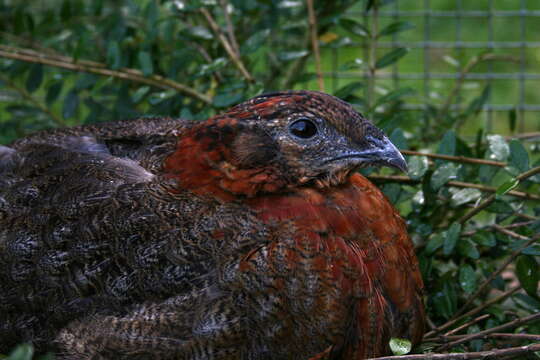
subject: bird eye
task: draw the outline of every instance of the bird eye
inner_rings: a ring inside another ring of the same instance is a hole
[[[305,119],[301,119],[303,120],[298,120],[289,125],[289,129],[290,133],[297,137],[304,139],[310,138],[317,134],[318,129],[316,125],[312,121]]]

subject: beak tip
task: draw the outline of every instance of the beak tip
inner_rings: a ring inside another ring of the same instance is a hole
[[[397,156],[393,158],[389,159],[388,163],[390,166],[398,169],[405,173],[409,172],[408,171],[408,166],[406,161],[399,151]]]

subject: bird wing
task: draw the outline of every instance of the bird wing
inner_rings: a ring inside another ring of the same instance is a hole
[[[137,161],[112,155],[107,147],[90,136],[62,136],[51,142],[40,141],[20,143],[14,148],[0,147],[0,309],[0,338],[22,336],[13,329],[22,329],[24,339],[47,337],[51,335],[33,333],[59,319],[65,321],[98,307],[115,307],[106,298],[119,302],[149,289],[137,287],[144,269],[164,259],[164,243],[178,234],[174,221],[163,221],[163,212],[156,211],[157,196],[151,196],[161,184],[155,175],[139,165]],[[194,267],[171,266],[153,274],[170,280],[147,282],[173,288],[170,283],[181,282],[182,276]]]

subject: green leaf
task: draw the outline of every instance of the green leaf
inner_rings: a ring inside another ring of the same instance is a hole
[[[75,113],[78,107],[79,103],[79,98],[77,92],[73,90],[71,90],[67,95],[64,100],[62,114],[65,119],[71,118]]]
[[[461,230],[461,224],[457,223],[453,223],[447,231],[445,232],[443,248],[443,254],[445,255],[451,255],[459,238]]]
[[[218,57],[220,58],[216,58],[213,62],[209,64],[205,64],[201,65],[199,72],[195,75],[200,76],[205,76],[213,73],[219,70],[227,65],[228,61],[223,57]]]
[[[506,141],[503,136],[499,135],[488,135],[487,140],[489,145],[489,149],[491,153],[490,158],[493,160],[506,161],[510,153],[509,147]]]
[[[468,257],[475,260],[479,259],[480,255],[476,245],[471,239],[467,238],[465,239],[461,239],[458,244],[457,248],[460,255]]]
[[[406,339],[396,338],[391,338],[389,343],[390,347],[391,350],[394,355],[403,355],[407,354],[411,351],[412,347],[412,342]]]
[[[309,54],[310,53],[306,50],[303,50],[299,51],[291,51],[278,53],[278,56],[279,60],[284,61],[290,61],[298,59],[303,57]]]
[[[340,23],[343,28],[353,34],[362,37],[369,37],[370,31],[362,24],[357,21],[352,19],[345,18],[340,20]]]
[[[457,297],[455,285],[455,280],[448,279],[444,282],[441,290],[434,293],[432,298],[436,312],[442,317],[449,318],[455,313],[457,305]]]
[[[387,94],[383,96],[378,99],[373,107],[373,108],[377,108],[381,105],[395,101],[402,97],[407,96],[413,95],[415,94],[415,90],[411,88],[401,88],[390,92]]]
[[[26,87],[27,91],[31,93],[38,89],[40,86],[42,82],[43,78],[43,68],[42,64],[33,64],[29,73],[26,83]]]
[[[406,139],[402,129],[398,127],[394,129],[391,133],[389,137],[390,141],[399,149],[406,149],[408,148],[407,139]]]
[[[439,189],[445,184],[449,181],[456,178],[460,166],[453,163],[444,163],[434,171],[430,180],[430,184],[433,190],[437,191]]]
[[[510,141],[509,145],[510,155],[508,159],[510,165],[514,167],[521,173],[526,172],[529,168],[529,159],[528,154],[526,150],[520,141],[514,139]]]
[[[136,90],[134,94],[132,95],[132,99],[133,103],[137,103],[141,101],[148,93],[150,91],[150,87],[148,86],[143,86]]]
[[[138,60],[142,70],[144,76],[149,76],[153,74],[153,65],[151,56],[149,52],[143,51],[138,53]]]
[[[409,49],[402,47],[391,50],[376,61],[375,66],[376,70],[377,69],[383,68],[390,65],[394,63],[404,56],[409,52]]]
[[[516,262],[516,273],[519,280],[523,288],[527,293],[529,295],[534,298],[538,298],[538,285],[540,278],[540,273],[538,268],[538,264],[536,260],[533,256],[525,255],[520,255]]]
[[[213,39],[213,35],[211,31],[205,27],[201,26],[191,26],[193,27],[188,27],[186,30],[192,37],[205,40],[209,40]]]
[[[498,167],[487,165],[480,165],[479,170],[479,178],[482,183],[486,183],[487,184],[491,183],[493,179],[499,171],[503,170],[502,169]]]
[[[428,162],[427,157],[423,156],[414,156],[409,159],[408,164],[408,173],[409,177],[415,180],[418,180],[422,178],[428,169]]]
[[[398,21],[388,25],[380,31],[377,35],[377,37],[381,37],[389,35],[397,34],[398,33],[406,30],[413,29],[415,26],[411,23],[407,21]]]
[[[155,27],[158,20],[159,14],[159,10],[155,0],[150,0],[145,10],[146,19],[150,27]]]
[[[226,107],[239,102],[243,99],[243,95],[240,93],[222,93],[224,94],[219,94],[214,97],[213,100],[213,105],[217,107]]]
[[[71,4],[72,0],[64,0],[61,7],[60,12],[60,16],[63,22],[69,22],[70,18],[72,15],[72,9]]]
[[[504,214],[514,213],[514,210],[512,207],[507,201],[495,200],[493,203],[488,206],[486,210],[490,212]]]
[[[364,83],[359,81],[355,81],[348,84],[342,87],[336,91],[334,95],[342,99],[346,99],[347,98],[355,92],[360,89],[364,86]]]
[[[495,237],[492,233],[482,232],[478,232],[472,236],[471,240],[480,245],[488,247],[492,247],[496,245],[497,242]]]
[[[475,201],[481,197],[482,193],[481,191],[477,189],[465,188],[457,191],[453,193],[451,199],[450,199],[452,207],[457,207],[464,204],[468,203],[472,201]]]
[[[339,66],[338,71],[346,71],[362,69],[362,68],[364,64],[363,60],[359,58],[356,58],[356,59],[344,62]]]
[[[467,109],[465,112],[465,116],[474,115],[472,114],[477,115],[482,109],[484,105],[487,101],[489,99],[490,93],[490,87],[489,85],[485,87],[480,96],[472,100]]]
[[[496,191],[496,196],[500,196],[504,195],[518,186],[519,182],[519,180],[514,178],[505,182],[498,187]]]
[[[442,234],[436,234],[432,237],[431,237],[429,241],[427,242],[425,250],[427,254],[431,254],[435,252],[438,249],[443,246],[444,240],[445,239]]]
[[[448,155],[455,155],[456,147],[456,135],[454,131],[452,130],[448,130],[444,135],[438,147],[437,153],[439,154]]]
[[[34,352],[32,345],[28,344],[21,344],[23,345],[18,345],[10,354],[7,358],[7,360],[31,360]]]
[[[535,298],[528,295],[518,293],[513,295],[513,299],[518,301],[520,302],[531,311],[536,312],[540,312],[540,300],[538,300],[538,298],[539,297]]]
[[[121,66],[121,60],[120,49],[117,41],[110,41],[108,45],[107,52],[107,62],[113,70],[119,69]]]
[[[63,85],[63,81],[58,81],[49,86],[47,90],[47,92],[45,100],[47,105],[49,106],[56,101],[62,89]]]
[[[459,281],[460,285],[465,292],[469,294],[476,290],[477,278],[476,272],[474,270],[470,265],[466,264],[460,268],[459,275]]]
[[[270,33],[270,29],[265,29],[255,33],[246,40],[241,47],[241,51],[243,55],[246,55],[254,52],[261,48],[265,41],[268,37]]]
[[[511,132],[514,132],[516,127],[516,123],[517,113],[516,108],[512,108],[508,113],[509,128]]]

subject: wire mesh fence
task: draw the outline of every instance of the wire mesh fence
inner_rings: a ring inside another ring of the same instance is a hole
[[[367,62],[367,51],[365,41],[354,39],[345,47],[335,47],[331,42],[322,48],[331,59],[324,69],[327,86],[334,91],[352,81],[374,77],[379,91],[407,87],[415,89],[417,95],[408,99],[405,109],[420,110],[430,103],[444,102],[456,81],[462,81],[459,93],[452,101],[451,108],[463,108],[473,98],[478,95],[487,87],[487,99],[483,107],[483,121],[468,127],[482,126],[488,131],[510,132],[509,117],[515,117],[515,131],[523,132],[540,130],[540,31],[540,1],[516,0],[481,0],[477,1],[455,0],[426,0],[420,1],[398,0],[374,13],[367,14],[360,9],[350,14],[358,19],[364,19],[366,26],[381,28],[393,22],[407,21],[415,26],[410,30],[397,33],[376,43],[377,56],[400,47],[409,48],[409,53],[393,66],[371,74],[366,70],[352,71],[343,69],[340,65],[354,59]],[[480,54],[508,55],[509,61],[489,61],[467,68],[473,58]],[[365,87],[366,92],[370,91],[369,87]]]

